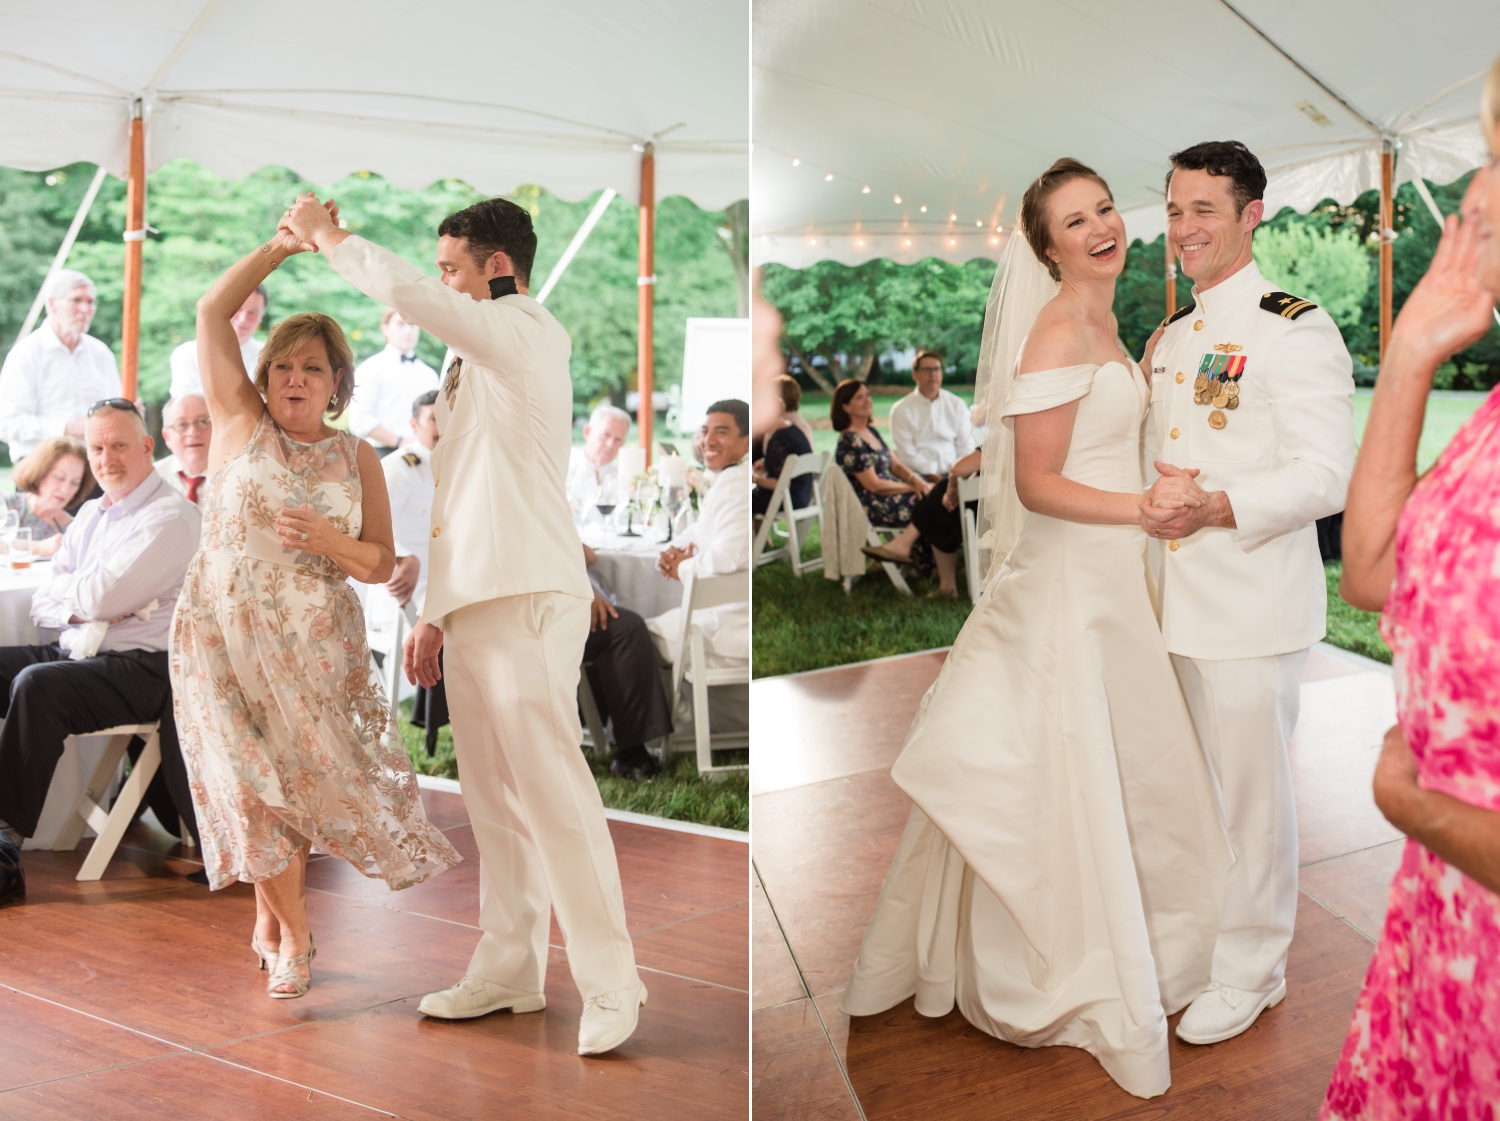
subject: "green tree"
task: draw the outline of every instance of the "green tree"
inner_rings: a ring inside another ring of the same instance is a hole
[[[1359,322],[1372,271],[1371,255],[1350,228],[1331,229],[1312,218],[1263,227],[1256,232],[1253,245],[1255,262],[1265,276],[1282,290],[1313,301],[1320,305],[1340,327],[1352,327]]]

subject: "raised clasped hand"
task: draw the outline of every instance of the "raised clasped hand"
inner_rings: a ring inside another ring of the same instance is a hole
[[[338,538],[342,536],[328,520],[309,507],[297,508],[282,508],[276,518],[275,529],[284,547],[299,552],[323,556],[330,555]]]
[[[278,226],[278,235],[288,247],[295,245],[294,252],[318,251],[316,238],[318,233],[331,229],[338,229],[339,208],[333,198],[321,203],[311,191],[298,196],[295,202],[283,213]]]

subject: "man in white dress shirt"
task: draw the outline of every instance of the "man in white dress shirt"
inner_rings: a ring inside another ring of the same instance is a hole
[[[73,270],[60,270],[47,285],[47,316],[42,325],[12,348],[0,370],[0,439],[8,444],[12,463],[18,462],[45,439],[65,435],[83,439],[85,411],[96,401],[121,395],[121,382],[113,353],[105,343],[87,333],[97,308],[96,288],[88,276]]]
[[[236,334],[246,371],[254,378],[263,343],[254,336],[263,320],[268,307],[268,295],[264,285],[259,285],[231,318],[231,324]],[[191,395],[201,396],[203,392],[196,340],[191,339],[174,348],[169,359],[171,375],[169,397],[174,399]]]
[[[412,403],[409,427],[414,437],[400,454],[387,456],[382,462],[392,514],[392,524],[397,560],[395,570],[384,588],[398,605],[403,607],[414,598],[420,612],[427,584],[430,535],[435,488],[430,458],[439,438],[436,416],[437,389],[419,395]]]
[[[163,410],[162,436],[172,453],[155,464],[155,470],[174,490],[196,505],[199,501],[201,485],[205,482],[212,427],[211,419],[204,398],[197,393],[169,400]]]
[[[441,439],[431,457],[435,485],[428,580],[422,619],[407,641],[404,660],[408,678],[429,687],[438,680],[440,650],[463,792],[482,861],[481,940],[460,983],[426,996],[418,1007],[427,1016],[464,1020],[507,1008],[516,1013],[542,1010],[549,949],[549,913],[554,910],[566,944],[567,964],[585,1002],[579,1028],[579,1053],[596,1054],[616,1048],[634,1032],[647,994],[637,974],[616,859],[599,792],[579,746],[583,740],[576,697],[593,596],[564,490],[573,405],[568,334],[550,313],[526,293],[537,241],[528,211],[504,199],[490,199],[451,215],[438,226],[437,278],[338,226],[314,196],[303,195],[283,219],[283,225],[325,254],[334,271],[453,349],[437,402]]]
[[[726,400],[710,405],[702,444],[706,467],[716,474],[697,521],[682,537],[687,547],[672,546],[662,552],[657,565],[666,578],[682,580],[687,577],[723,575],[748,569],[751,543],[751,508],[749,406],[740,400]],[[704,611],[696,616],[704,631],[705,653],[713,665],[749,661],[750,615],[748,603],[726,605]],[[675,608],[653,618],[647,624],[659,653],[667,662],[676,662],[680,653],[682,608]]]
[[[381,317],[381,331],[387,342],[386,347],[361,363],[355,370],[355,391],[349,407],[350,429],[373,445],[383,458],[409,440],[406,436],[413,399],[438,387],[438,375],[415,354],[421,328],[403,319],[394,309],[386,308]]]
[[[200,512],[170,488],[152,468],[152,440],[135,410],[103,406],[87,419],[86,437],[91,467],[105,495],[84,505],[63,536],[47,580],[33,596],[31,615],[36,626],[61,631],[59,642],[47,646],[0,647],[0,703],[6,706],[0,752],[0,903],[24,897],[24,887],[14,849],[35,830],[66,736],[124,724],[161,720],[162,773],[180,814],[191,822],[193,810],[172,716],[167,652],[174,605],[199,540]]]
[[[933,350],[920,350],[915,357],[912,370],[916,391],[900,399],[892,406],[889,422],[894,449],[901,462],[933,483],[940,481],[957,461],[975,450],[969,408],[958,396],[942,388],[944,369],[942,356]]]
[[[1326,635],[1326,585],[1314,522],[1343,508],[1354,459],[1352,363],[1336,324],[1316,304],[1273,289],[1252,260],[1252,237],[1263,215],[1264,172],[1257,158],[1238,142],[1209,142],[1173,155],[1168,182],[1168,238],[1194,284],[1193,302],[1168,317],[1147,347],[1152,386],[1149,443],[1165,488],[1186,486],[1207,498],[1204,506],[1169,511],[1142,504],[1142,527],[1167,544],[1160,554],[1160,609],[1163,634],[1220,798],[1235,861],[1228,874],[1209,989],[1192,1002],[1175,1031],[1185,1043],[1208,1044],[1237,1035],[1286,996],[1285,963],[1296,915],[1298,842],[1288,747],[1298,716],[1301,672],[1312,644]]]
[[[618,472],[617,455],[628,436],[631,420],[629,414],[616,406],[606,403],[595,408],[584,428],[584,445],[570,448],[566,488],[570,504],[575,513],[583,513],[602,489],[615,483]]]

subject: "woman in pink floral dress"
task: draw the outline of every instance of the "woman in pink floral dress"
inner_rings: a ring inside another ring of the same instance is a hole
[[[300,245],[280,235],[233,266],[198,303],[198,343],[205,395],[214,423],[200,549],[189,567],[174,618],[170,665],[179,732],[199,820],[207,874],[214,889],[238,881],[255,883],[258,915],[252,949],[272,970],[267,992],[275,999],[306,994],[314,950],[305,910],[305,864],[313,845],[398,889],[436,875],[461,859],[442,833],[426,819],[411,766],[399,739],[388,739],[388,706],[370,659],[362,613],[347,577],[374,584],[388,579],[394,564],[390,509],[378,460],[371,446],[325,424],[324,414],[341,412],[352,394],[353,359],[338,323],[319,314],[292,315],[273,329],[251,382],[229,318],[261,281]]]
[[[1500,159],[1476,174],[1462,206],[1462,222],[1450,217],[1430,270],[1405,304],[1386,353],[1349,496],[1344,529],[1344,597],[1357,607],[1384,608],[1381,631],[1391,647],[1400,725],[1389,730],[1375,776],[1375,800],[1388,819],[1410,837],[1391,889],[1386,921],[1320,1114],[1321,1121],[1494,1121],[1500,1108],[1500,662],[1500,389],[1490,395],[1423,478],[1416,479],[1415,456],[1428,392],[1436,366],[1486,334],[1500,285]],[[1500,151],[1500,62],[1497,58],[1487,89],[1485,118],[1492,152]]]

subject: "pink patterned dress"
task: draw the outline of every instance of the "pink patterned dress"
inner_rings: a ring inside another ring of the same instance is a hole
[[[1381,631],[1391,647],[1400,724],[1419,765],[1420,785],[1492,811],[1500,811],[1500,391],[1496,391],[1461,429],[1429,474],[1418,483],[1397,523],[1397,576],[1382,618]],[[1391,887],[1387,919],[1321,1112],[1319,1121],[1494,1121],[1500,1117],[1500,898],[1410,839]]]

